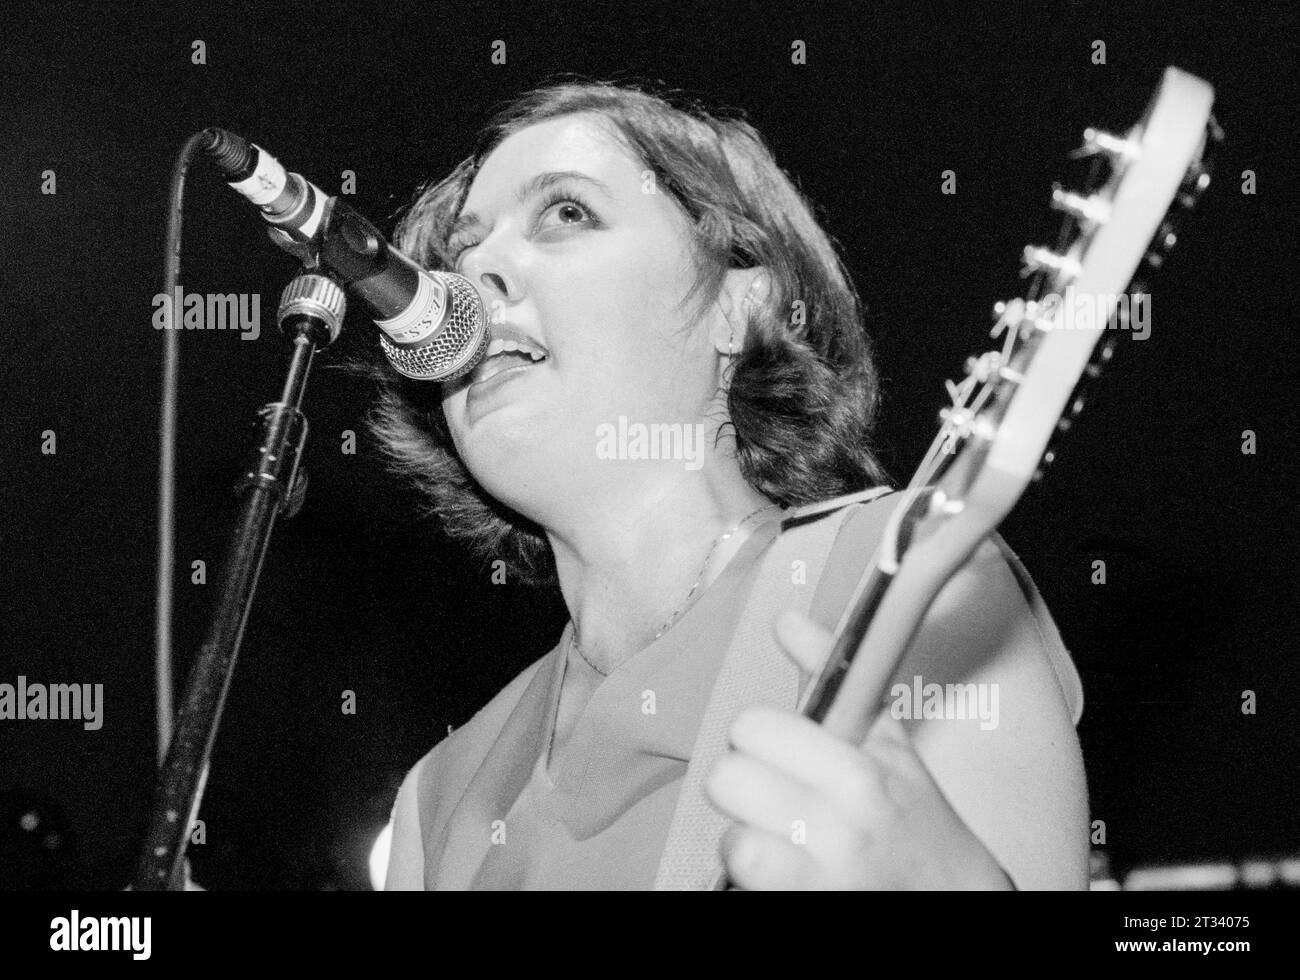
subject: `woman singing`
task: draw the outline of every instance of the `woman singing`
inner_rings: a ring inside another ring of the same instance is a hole
[[[473,155],[419,196],[398,227],[399,246],[419,263],[459,271],[479,289],[489,314],[490,355],[467,377],[435,387],[391,379],[372,418],[376,433],[399,466],[425,489],[446,532],[527,582],[559,589],[571,618],[556,646],[418,762],[402,785],[395,808],[388,889],[628,889],[713,887],[722,874],[742,889],[1051,889],[1087,887],[1087,792],[1075,725],[1082,707],[1077,675],[1039,598],[1013,556],[989,542],[942,591],[894,679],[919,696],[898,694],[860,747],[844,743],[796,712],[799,694],[826,653],[829,633],[895,505],[867,441],[879,391],[856,292],[829,238],[753,128],[625,86],[565,83],[524,95],[488,124]],[[919,708],[922,685],[974,685],[979,716],[949,717]],[[794,508],[851,495],[822,513],[781,529]]]

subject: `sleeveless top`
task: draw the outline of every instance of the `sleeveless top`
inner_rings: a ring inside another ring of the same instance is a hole
[[[387,889],[587,889],[709,888],[717,873],[717,840],[726,822],[702,797],[705,770],[725,748],[725,731],[738,709],[759,701],[793,709],[805,682],[771,638],[772,623],[782,609],[795,608],[833,628],[894,509],[894,500],[866,501],[889,491],[883,488],[842,499],[845,504],[778,534],[780,519],[758,526],[709,587],[664,635],[626,660],[596,687],[575,724],[557,771],[548,775],[547,767],[568,653],[571,623],[552,650],[524,671],[467,724],[450,735],[415,765],[404,781],[395,804]],[[990,574],[989,601],[1006,606],[1023,626],[1007,642],[1037,644],[1050,663],[1070,717],[1077,725],[1082,709],[1082,685],[1048,612],[1018,558],[994,535],[1001,575]]]

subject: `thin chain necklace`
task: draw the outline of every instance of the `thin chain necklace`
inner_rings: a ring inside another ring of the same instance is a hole
[[[753,511],[715,540],[705,557],[695,581],[686,597],[655,635],[656,641],[668,631],[686,607],[699,588],[710,560],[720,545],[734,535],[737,531],[754,517],[763,512],[780,506],[776,504],[768,504]],[[609,674],[594,664],[583,652],[579,641],[576,623],[574,622],[570,643],[581,659],[597,673],[606,678]]]

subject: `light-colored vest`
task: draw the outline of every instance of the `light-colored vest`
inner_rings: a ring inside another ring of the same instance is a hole
[[[829,629],[835,625],[892,512],[893,500],[873,501],[890,491],[886,487],[840,498],[815,517],[782,533],[779,519],[757,527],[722,575],[742,577],[743,601],[730,604],[730,614],[710,620],[704,627],[713,642],[727,647],[688,765],[655,880],[655,889],[712,889],[722,876],[718,845],[727,821],[708,802],[703,793],[704,776],[727,747],[726,732],[741,709],[755,704],[795,710],[805,679],[777,644],[772,628],[777,615],[786,608],[801,611]],[[425,889],[458,890],[469,888],[491,842],[486,828],[508,811],[530,777],[536,754],[519,749],[542,736],[546,715],[552,651],[523,673],[477,717],[420,761],[415,796]],[[993,538],[1016,577],[1076,724],[1083,708],[1079,678],[1035,586],[1018,559],[996,534]],[[395,820],[403,820],[400,795]]]

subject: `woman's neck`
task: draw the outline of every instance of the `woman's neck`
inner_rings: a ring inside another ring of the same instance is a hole
[[[722,464],[689,474],[652,494],[631,494],[620,497],[620,507],[601,510],[586,509],[568,534],[547,533],[553,548],[561,590],[578,633],[584,659],[605,674],[651,642],[696,602],[743,544],[751,529],[777,513],[775,505],[745,482],[732,458]],[[718,539],[744,521],[744,525],[723,542]]]

